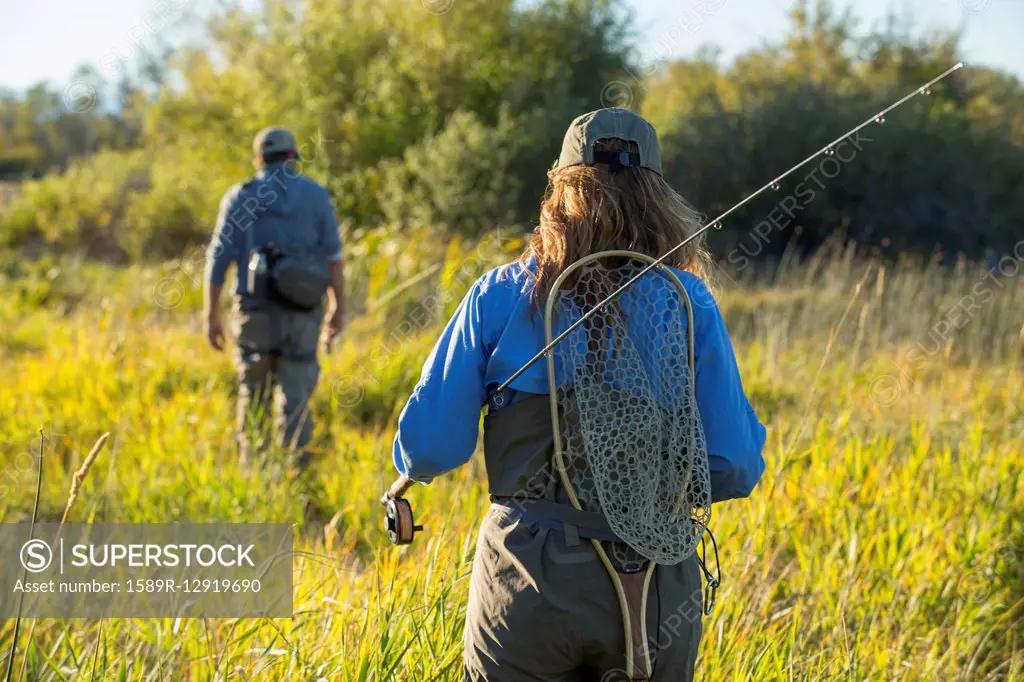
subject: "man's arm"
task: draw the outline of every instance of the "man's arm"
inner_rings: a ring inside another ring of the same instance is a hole
[[[341,333],[344,323],[344,274],[342,260],[329,262],[329,269],[331,277],[330,300],[328,315],[328,324],[326,342],[328,347],[332,344],[335,338]]]
[[[234,226],[231,220],[231,208],[238,193],[238,189],[231,189],[222,199],[215,230],[208,249],[206,259],[206,269],[204,279],[204,330],[211,346],[217,350],[222,350],[224,343],[224,334],[220,308],[220,298],[230,263],[235,260],[237,246],[234,239]]]
[[[329,270],[331,278],[330,295],[331,300],[329,310],[332,312],[336,310],[343,310],[344,302],[344,272],[343,263],[340,259],[329,263]]]
[[[342,257],[342,246],[337,218],[329,196],[325,190],[325,210],[322,228],[322,235],[323,245],[329,254],[329,270],[331,279],[326,342],[328,347],[341,332],[343,328],[344,306],[344,273]]]

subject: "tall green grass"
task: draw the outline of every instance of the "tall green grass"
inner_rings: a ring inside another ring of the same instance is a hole
[[[447,314],[476,276],[519,249],[517,242],[440,243],[428,230],[406,237],[381,229],[349,240],[353,319],[340,346],[327,358],[314,402],[317,462],[308,481],[241,470],[233,453],[234,378],[230,358],[209,349],[200,335],[195,257],[158,267],[105,268],[78,261],[7,264],[0,306],[0,442],[0,514],[5,522],[24,520],[30,511],[34,461],[26,455],[40,426],[49,434],[39,518],[59,520],[72,474],[101,432],[114,434],[79,493],[72,521],[284,521],[298,525],[294,618],[289,620],[39,620],[26,652],[27,680],[459,680],[465,599],[477,524],[488,503],[480,459],[409,495],[426,530],[411,547],[392,549],[380,527],[379,494],[393,478],[389,448],[396,417]],[[724,583],[714,615],[705,618],[698,677],[709,680],[1024,680],[1024,429],[1021,321],[1024,304],[1024,272],[1001,275],[967,262],[953,268],[909,261],[883,264],[840,249],[766,271],[722,274],[718,297],[733,336],[746,388],[769,431],[765,477],[750,499],[716,505],[712,527],[720,544]],[[950,314],[981,281],[994,293],[966,316]],[[8,650],[13,623],[3,624],[0,650]]]

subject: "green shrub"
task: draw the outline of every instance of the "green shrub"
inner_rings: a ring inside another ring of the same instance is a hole
[[[441,132],[406,150],[402,160],[388,163],[385,167],[381,207],[386,218],[393,223],[418,225],[439,224],[459,234],[475,236],[495,227],[514,223],[521,182],[507,171],[520,133],[510,118],[503,116],[496,127],[487,127],[472,113],[459,110]]]

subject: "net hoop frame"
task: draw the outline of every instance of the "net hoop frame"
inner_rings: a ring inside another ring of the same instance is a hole
[[[573,273],[590,263],[605,258],[625,258],[646,263],[650,270],[666,277],[677,290],[683,300],[686,313],[688,358],[690,377],[687,388],[693,405],[696,406],[695,393],[695,358],[693,313],[690,298],[678,276],[667,265],[648,255],[626,250],[609,250],[588,255],[569,265],[555,280],[546,301],[544,319],[546,343],[551,345],[554,338],[553,328],[555,304],[559,299],[564,284]],[[590,540],[613,582],[623,619],[626,645],[626,671],[632,679],[646,679],[652,669],[646,619],[649,588],[657,563],[649,560],[644,579],[640,621],[643,646],[643,667],[638,666],[634,655],[632,626],[629,614],[629,605],[623,584],[600,540]],[[553,433],[553,460],[561,482],[574,508],[583,510],[573,487],[565,464],[561,425],[559,419],[558,383],[555,371],[554,345],[545,353],[549,387],[549,401]],[[672,515],[677,515],[689,491],[690,472],[687,471],[686,482]]]

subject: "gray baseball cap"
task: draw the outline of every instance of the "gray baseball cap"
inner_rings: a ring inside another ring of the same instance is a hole
[[[566,131],[556,169],[577,165],[600,163],[609,163],[613,166],[641,166],[662,175],[662,161],[656,131],[650,123],[630,110],[622,108],[606,108],[590,112],[575,119]],[[618,138],[638,145],[639,154],[600,152],[595,157],[594,144],[597,140]]]
[[[280,127],[272,126],[263,129],[256,134],[253,143],[253,152],[255,156],[261,157],[272,153],[292,151],[299,157],[295,136],[289,131]]]

